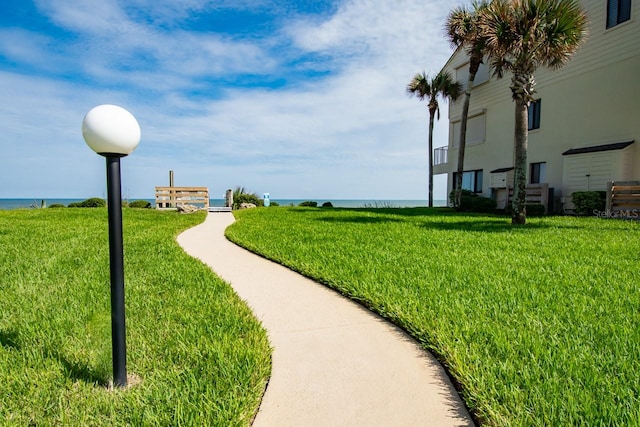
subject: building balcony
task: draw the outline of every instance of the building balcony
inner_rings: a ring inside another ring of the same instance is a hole
[[[435,148],[433,154],[434,174],[441,174],[449,172],[448,159],[448,147],[438,147],[440,148]]]
[[[434,149],[434,157],[433,162],[434,166],[440,165],[448,163],[448,147],[440,147]]]

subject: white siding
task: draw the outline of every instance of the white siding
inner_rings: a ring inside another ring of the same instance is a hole
[[[631,20],[606,30],[606,2],[599,0],[580,0],[589,18],[589,37],[570,62],[558,70],[538,69],[535,74],[537,97],[543,99],[541,122],[540,128],[529,132],[528,154],[527,163],[546,162],[546,180],[557,196],[568,196],[574,191],[603,189],[604,178],[632,180],[640,180],[640,150],[633,147],[640,143],[640,82],[638,75],[640,68],[640,0],[632,1]],[[509,87],[511,77],[508,73],[503,79],[498,80],[493,77],[486,83],[474,86],[471,96],[470,111],[473,116],[484,113],[484,144],[469,143],[465,155],[465,170],[482,169],[486,171],[513,166],[514,122],[514,105]],[[449,182],[456,167],[459,124],[462,104],[460,100],[449,104],[450,131],[449,148],[449,163],[441,167],[440,172],[449,172]],[[584,155],[562,156],[563,152],[573,148],[593,146],[632,140],[637,141],[626,149],[609,152],[589,153],[589,161],[579,158]],[[468,58],[465,51],[460,48],[449,60],[443,69],[452,73],[459,71],[462,78],[468,67]],[[568,163],[567,158],[579,159]]]
[[[589,160],[587,156],[571,156],[566,158],[564,169],[565,173],[565,187],[567,195],[569,195],[576,191],[586,190],[588,181],[587,176],[589,172]]]
[[[454,76],[456,81],[462,84],[463,88],[466,89],[468,81],[469,75],[469,64],[468,62],[460,66],[455,69],[455,74]],[[489,69],[485,63],[482,63],[479,68],[474,79],[473,85],[475,87],[484,83],[489,80]]]
[[[565,156],[564,168],[565,170],[565,181],[564,186],[566,191],[566,195],[570,195],[574,192],[579,191],[606,191],[606,186],[607,182],[617,179],[614,166],[619,165],[622,151],[620,150],[571,155]]]
[[[486,118],[485,113],[469,118],[467,122],[466,145],[471,145],[481,143],[485,141],[486,133]],[[458,148],[459,144],[461,122],[456,120],[453,124],[451,134],[452,140],[450,144],[453,148]]]
[[[633,180],[633,159],[634,149],[637,142],[623,150],[623,153],[621,154],[620,175],[619,177],[615,178],[619,180],[626,181]]]
[[[590,174],[587,188],[584,188],[589,191],[606,191],[606,183],[614,179],[613,169],[614,163],[614,152],[606,152],[604,153],[594,154],[591,159],[590,169],[589,170]]]

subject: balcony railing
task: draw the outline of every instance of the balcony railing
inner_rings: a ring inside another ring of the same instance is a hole
[[[440,147],[434,149],[434,163],[433,161],[434,166],[448,163],[448,147]]]

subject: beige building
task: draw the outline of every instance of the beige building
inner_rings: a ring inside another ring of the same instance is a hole
[[[572,209],[571,194],[576,191],[605,191],[607,181],[624,180],[640,180],[640,73],[640,0],[581,0],[589,19],[589,37],[570,62],[559,70],[538,69],[535,74],[537,85],[536,103],[529,107],[528,184],[548,183],[551,207],[557,211]],[[506,199],[506,186],[513,186],[515,105],[511,98],[509,74],[499,81],[490,75],[484,64],[476,76],[470,102],[463,182],[464,188],[495,198],[499,207],[504,207]],[[457,161],[462,100],[449,104],[449,140],[447,146],[434,149],[434,174],[448,174],[448,193],[453,187]],[[457,50],[443,68],[464,85],[468,74],[468,58],[464,50]]]

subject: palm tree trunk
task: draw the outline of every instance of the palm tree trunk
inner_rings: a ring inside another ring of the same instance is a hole
[[[466,137],[467,121],[470,98],[470,92],[468,89],[465,94],[463,106],[462,117],[460,127],[460,135],[458,151],[458,157],[456,177],[455,188],[455,196],[454,207],[459,208],[461,203],[461,198],[464,167],[464,160],[466,144]]]
[[[526,222],[526,186],[527,164],[528,126],[528,107],[526,102],[522,97],[518,97],[515,101],[516,106],[515,117],[515,133],[514,144],[515,148],[514,181],[514,196],[512,206],[512,224],[519,224],[524,225]]]
[[[429,176],[428,191],[428,207],[433,207],[433,134],[434,122],[435,110],[431,111],[430,109],[429,129],[428,140],[429,163],[428,172]]]
[[[459,208],[461,203],[462,184],[464,169],[464,160],[466,144],[466,135],[469,107],[470,103],[471,91],[473,87],[473,83],[481,62],[472,61],[470,64],[469,73],[463,104],[460,128],[460,132],[458,152],[457,172],[456,175],[454,207]]]

